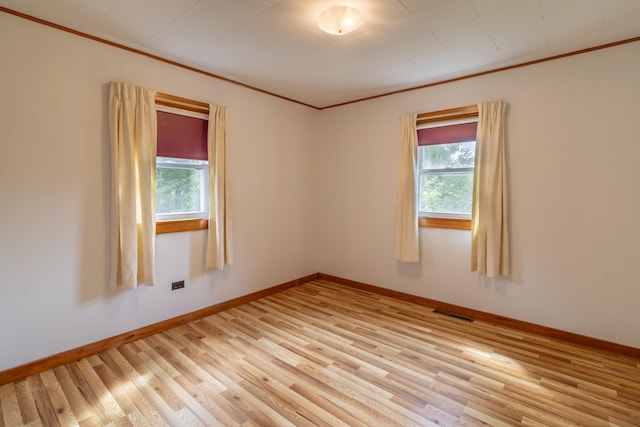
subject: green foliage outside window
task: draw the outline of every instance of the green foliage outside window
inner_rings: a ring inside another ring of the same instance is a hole
[[[156,169],[156,213],[161,214],[197,212],[202,210],[202,185],[203,181],[202,176],[203,172],[201,169],[180,167],[165,164],[159,165]]]
[[[420,211],[426,212],[471,213],[471,205],[473,185],[473,173],[441,175],[430,174],[422,176],[422,193]]]
[[[420,147],[421,152],[420,199],[420,212],[471,213],[473,185],[473,170],[475,155],[475,142],[466,142],[462,143],[444,144]]]

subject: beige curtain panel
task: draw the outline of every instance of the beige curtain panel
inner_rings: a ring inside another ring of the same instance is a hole
[[[472,246],[471,269],[492,278],[510,275],[508,215],[507,182],[506,160],[505,151],[505,119],[506,103],[501,101],[478,104],[479,113],[477,133],[472,212]]]
[[[112,287],[134,289],[138,284],[155,285],[155,179],[157,132],[155,101],[155,91],[122,83],[111,82],[109,89],[109,125],[111,152],[112,200],[111,229],[111,282]]]
[[[208,138],[209,186],[210,195],[209,200],[209,219],[206,254],[206,268],[222,270],[225,264],[231,265],[233,261],[230,210],[228,196],[226,170],[226,107],[210,105],[209,111]]]
[[[411,113],[401,117],[400,148],[396,201],[395,224],[394,258],[399,261],[406,262],[419,262],[419,243],[418,210],[417,202],[418,190],[417,186],[418,146],[416,124],[417,114]]]

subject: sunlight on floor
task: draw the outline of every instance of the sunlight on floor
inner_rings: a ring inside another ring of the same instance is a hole
[[[513,371],[522,374],[526,374],[527,372],[526,368],[521,365],[518,361],[511,358],[492,351],[488,351],[468,346],[464,348],[464,352],[468,353],[474,356],[478,356],[484,361],[480,364],[494,368],[498,368],[502,370]]]

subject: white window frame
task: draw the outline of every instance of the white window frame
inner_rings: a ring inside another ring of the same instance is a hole
[[[170,161],[166,161],[164,157],[156,157],[156,169],[163,167],[167,168],[196,170],[200,172],[202,185],[200,187],[201,210],[193,212],[169,213],[156,213],[156,221],[167,221],[189,219],[205,219],[209,217],[209,176],[208,161],[202,161],[198,164],[174,163]],[[156,198],[157,196],[157,187],[156,189]]]

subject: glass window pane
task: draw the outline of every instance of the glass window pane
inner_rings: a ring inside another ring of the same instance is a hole
[[[475,155],[475,141],[467,142],[426,146],[419,147],[423,150],[422,163],[422,169],[442,169],[456,167],[473,167]]]
[[[471,214],[472,204],[473,182],[473,172],[445,172],[441,173],[423,173],[420,178],[420,212],[457,213]]]
[[[158,164],[156,172],[156,213],[161,214],[186,213],[191,212],[199,212],[203,211],[202,189],[204,177],[204,173],[203,169],[173,166],[165,164]]]

